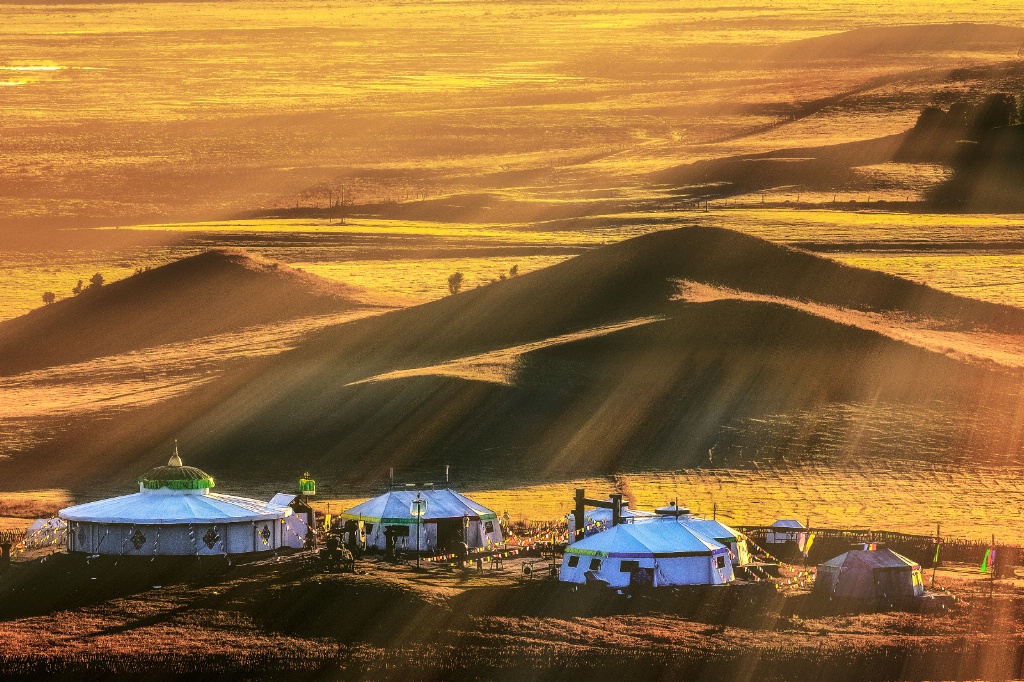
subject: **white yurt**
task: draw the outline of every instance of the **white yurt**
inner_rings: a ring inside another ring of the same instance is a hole
[[[415,490],[411,489],[393,490],[347,510],[341,514],[341,518],[359,524],[360,537],[365,537],[365,546],[384,550],[388,548],[388,538],[392,538],[396,549],[410,551],[417,550],[417,518],[413,513],[414,500],[425,500],[425,507],[419,521],[419,552],[456,551],[459,544],[465,542],[469,548],[488,548],[501,546],[503,542],[502,531],[495,512],[476,502],[448,488]]]
[[[67,548],[69,552],[92,554],[138,556],[231,555],[267,552],[294,545],[293,530],[285,521],[293,513],[289,507],[245,498],[213,493],[214,479],[199,468],[184,466],[176,450],[168,464],[151,470],[139,478],[139,492],[61,509],[58,516],[68,523]]]
[[[612,521],[613,511],[609,508],[594,508],[585,510],[584,517],[584,538],[606,530],[612,527]],[[627,503],[623,502],[621,509],[621,518],[623,523],[630,523],[637,519],[642,519],[654,517],[653,513],[629,508]],[[576,542],[575,527],[575,516],[570,514],[568,518],[568,540],[569,544]]]
[[[576,583],[604,583],[611,587],[648,586],[709,585],[726,584],[734,579],[728,548],[667,517],[618,525],[568,546],[565,552],[559,575],[560,581]]]

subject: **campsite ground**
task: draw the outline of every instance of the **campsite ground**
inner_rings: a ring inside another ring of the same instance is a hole
[[[824,669],[837,679],[948,678],[1000,678],[1019,674],[1019,657],[1024,650],[1021,583],[998,580],[989,599],[990,581],[977,578],[976,567],[958,566],[938,570],[936,582],[964,600],[958,608],[937,614],[887,613],[814,616],[807,609],[807,590],[786,591],[784,599],[759,599],[757,607],[703,610],[674,601],[596,597],[553,581],[522,579],[522,559],[508,560],[502,570],[478,572],[434,566],[422,570],[372,559],[359,560],[355,574],[323,574],[308,555],[300,554],[230,568],[226,573],[165,580],[152,572],[113,582],[98,569],[73,572],[66,556],[20,564],[0,581],[39,596],[32,602],[11,599],[9,589],[0,601],[0,675],[28,678],[42,671],[92,679],[133,677],[270,679],[297,672],[315,679],[547,679],[553,670],[607,680],[626,674],[632,679],[756,677],[766,679],[819,678]]]

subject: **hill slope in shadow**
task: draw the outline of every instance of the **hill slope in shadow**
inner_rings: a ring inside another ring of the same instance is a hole
[[[702,461],[730,422],[794,410],[813,410],[837,401],[888,402],[919,405],[939,401],[961,414],[977,413],[1020,384],[1020,375],[956,359],[885,334],[783,304],[758,300],[680,301],[677,296],[680,279],[775,297],[916,320],[947,331],[1024,335],[1024,310],[959,297],[891,276],[855,268],[724,229],[700,227],[665,231],[607,246],[552,267],[424,305],[352,322],[319,333],[295,350],[247,365],[179,400],[103,422],[102,428],[84,425],[33,458],[32,480],[64,484],[101,474],[128,480],[166,452],[172,438],[179,438],[190,462],[243,484],[266,485],[316,469],[322,478],[351,482],[378,481],[390,466],[409,472],[442,463],[457,464],[465,476],[527,470],[548,476],[690,466]],[[510,380],[432,370],[385,379],[379,375],[461,361],[486,353],[511,356]],[[985,436],[1010,449],[1021,446],[1009,422],[1003,432]],[[12,481],[28,473],[27,463],[17,459],[0,465]],[[590,335],[581,332],[617,323],[615,330]]]
[[[297,317],[334,312],[355,307],[354,289],[235,250],[213,250],[162,266],[45,306],[20,317],[0,323],[0,376],[44,367],[70,363]]]

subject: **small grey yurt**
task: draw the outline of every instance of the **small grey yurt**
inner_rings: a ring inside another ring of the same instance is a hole
[[[819,565],[813,591],[816,598],[845,604],[885,608],[903,605],[925,594],[920,566],[909,559],[886,548],[872,549],[873,545],[865,545],[863,549],[854,549]]]

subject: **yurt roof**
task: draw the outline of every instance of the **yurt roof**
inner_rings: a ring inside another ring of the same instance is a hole
[[[611,519],[613,515],[613,510],[606,508],[594,508],[585,510],[585,518],[590,519],[597,519],[602,520],[607,519]],[[624,506],[621,510],[621,518],[648,518],[658,516],[654,513],[630,508]]]
[[[736,542],[740,534],[737,531],[714,519],[708,519],[688,516],[678,518],[678,522],[695,530],[704,536],[717,541],[721,541]]]
[[[409,511],[413,501],[418,495],[427,501],[425,513],[421,520],[427,521],[468,516],[472,519],[489,520],[498,518],[495,512],[472,500],[450,489],[436,489],[416,490],[404,489],[391,491],[349,509],[342,513],[343,518],[356,519],[376,523],[401,525],[416,524],[416,519]]]
[[[821,565],[838,568],[858,563],[863,564],[872,569],[877,568],[905,568],[918,566],[917,563],[887,548],[872,550],[851,550],[839,556],[825,562]]]
[[[62,509],[59,513],[59,517],[70,521],[146,525],[154,524],[217,523],[270,520],[291,514],[290,509],[247,498],[213,493],[201,494],[170,494],[147,490],[134,494],[106,499]]]
[[[769,528],[803,529],[807,529],[800,521],[793,519],[778,519]]]
[[[566,553],[602,557],[633,558],[653,557],[662,558],[708,555],[728,552],[722,545],[671,519],[653,520],[629,524],[621,524],[577,542],[566,549]]]
[[[139,477],[139,482],[143,489],[154,490],[165,488],[172,490],[196,490],[213,488],[215,484],[213,479],[210,475],[198,468],[189,466],[184,466],[177,450],[177,443],[173,454],[170,458],[167,465],[154,468]]]

